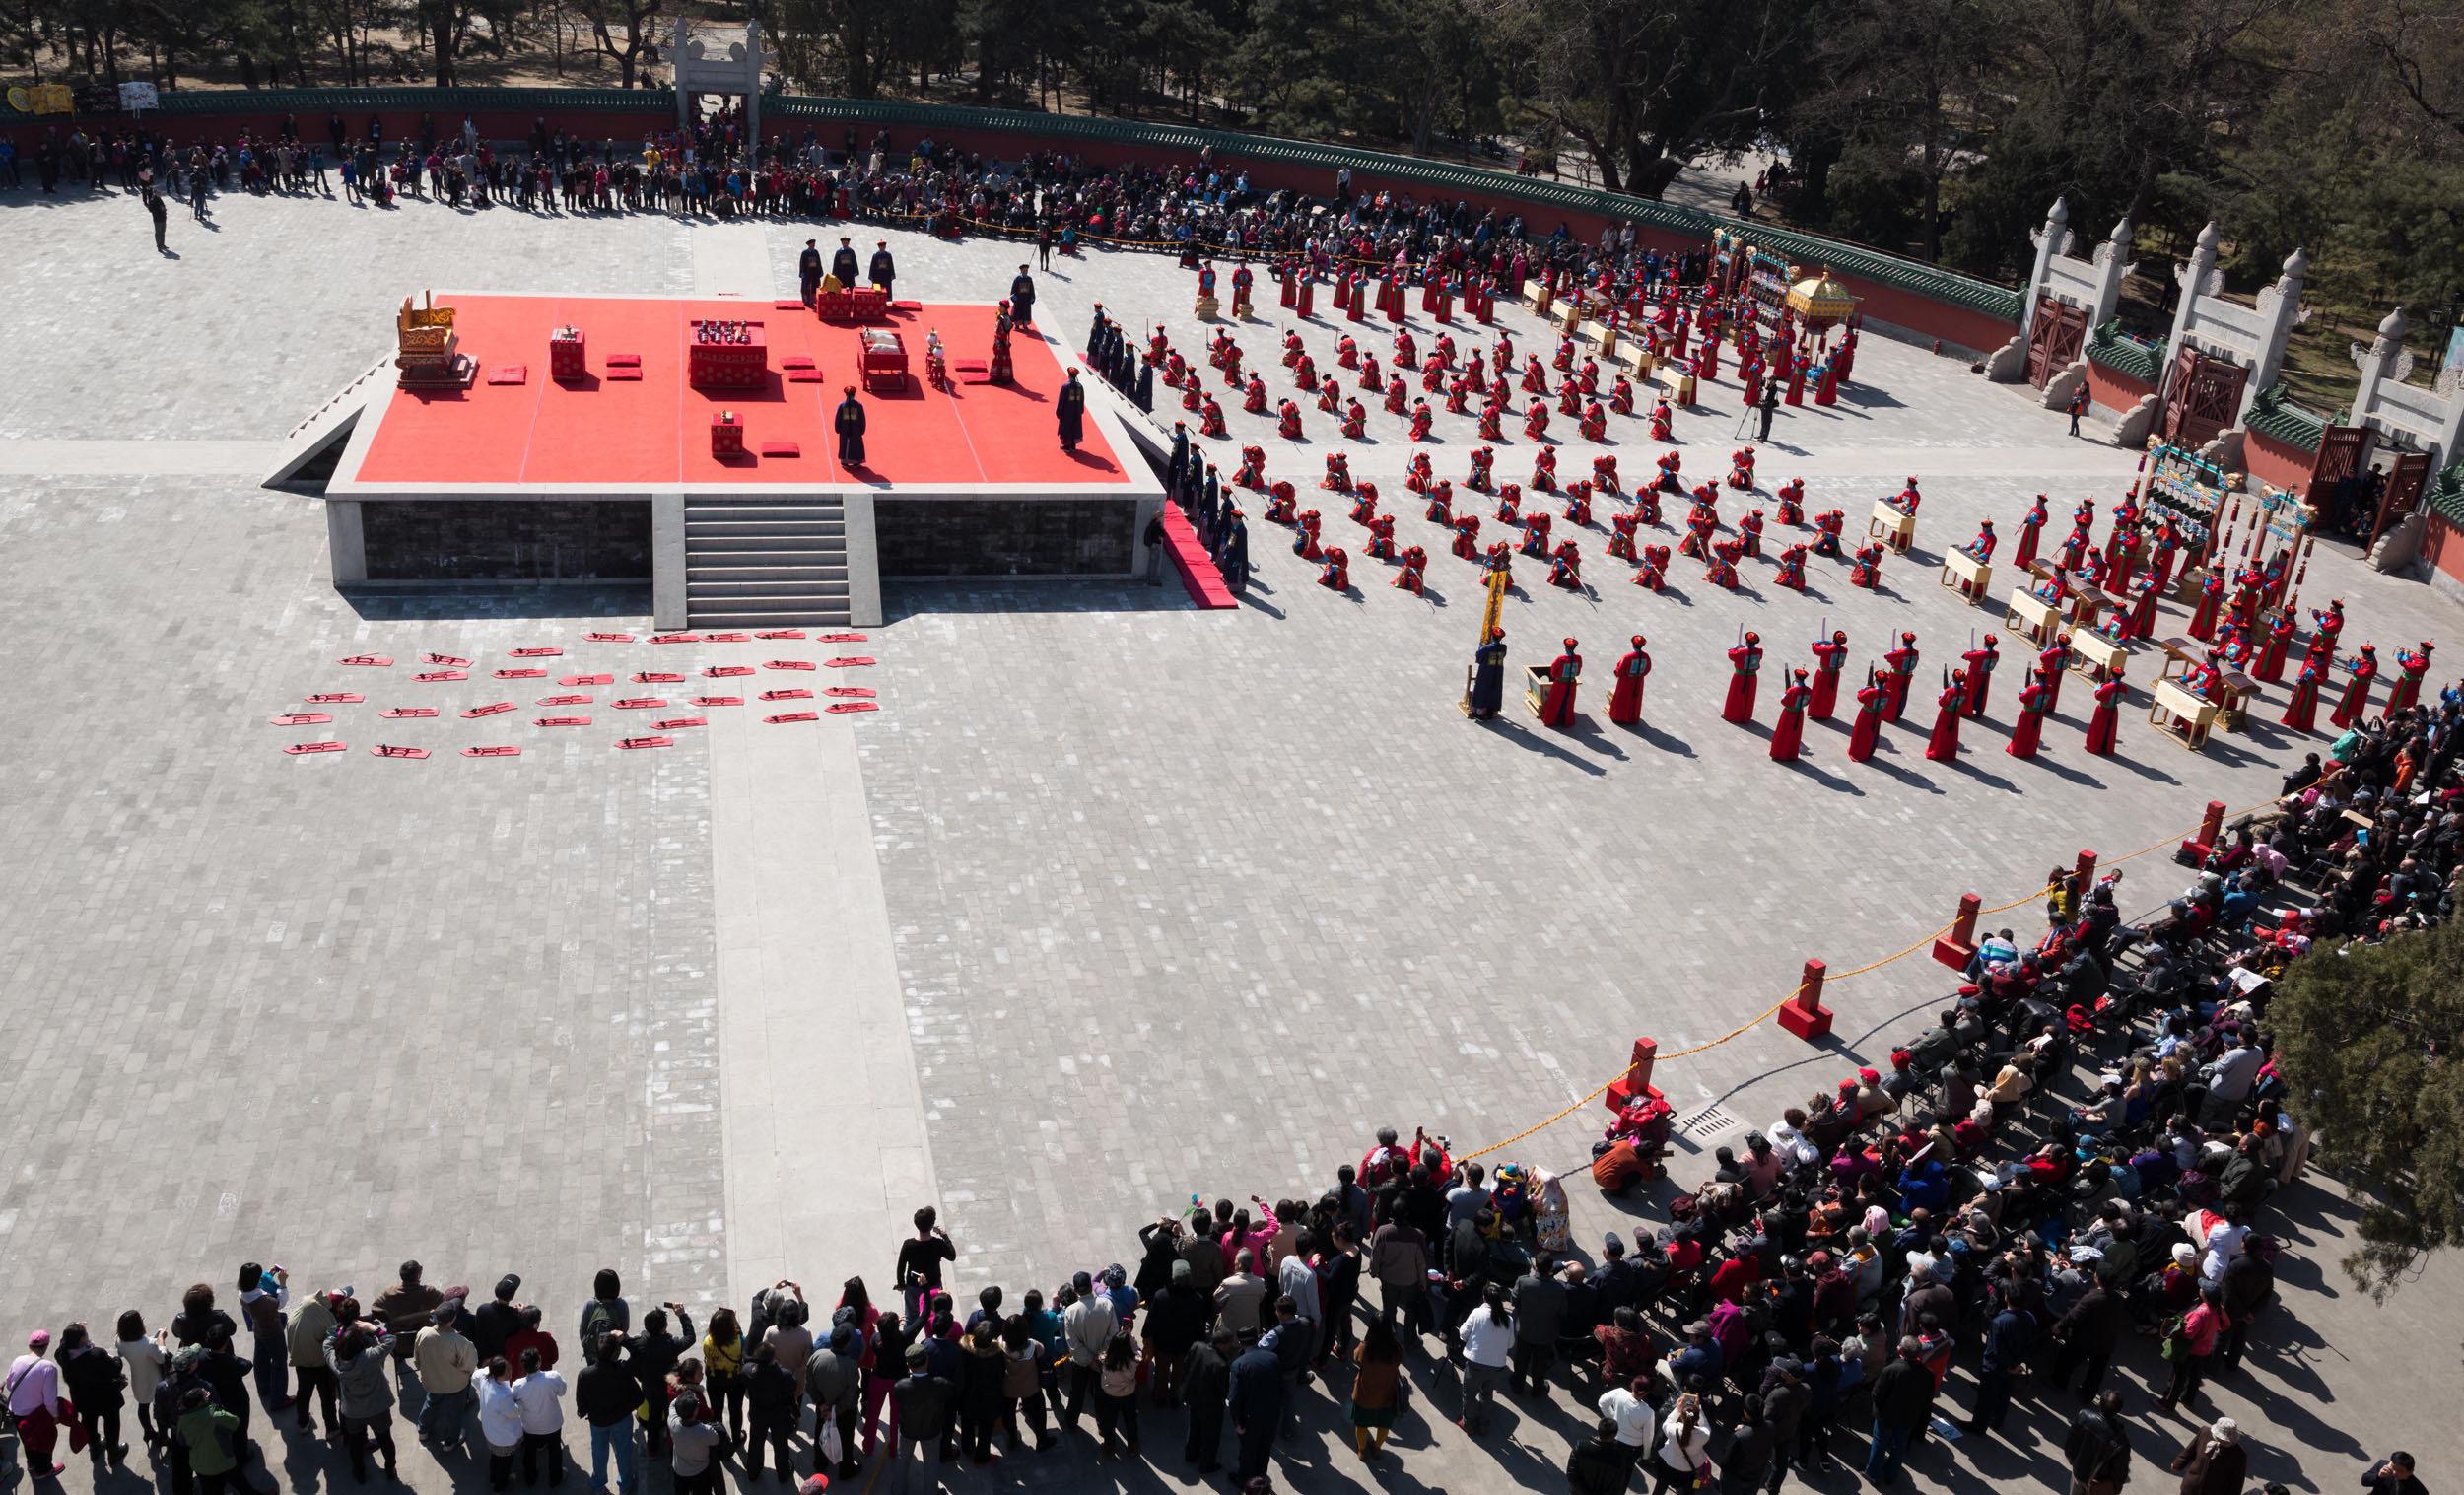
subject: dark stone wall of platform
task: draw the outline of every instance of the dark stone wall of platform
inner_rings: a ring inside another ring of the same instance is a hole
[[[434,500],[371,501],[362,503],[368,578],[371,581],[645,579],[652,577],[651,507],[648,502],[578,500],[470,501]]]
[[[1134,500],[876,500],[874,508],[879,574],[886,577],[1122,575],[1130,571],[1134,555],[1136,505]]]

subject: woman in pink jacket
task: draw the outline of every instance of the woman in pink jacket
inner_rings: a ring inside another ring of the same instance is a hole
[[[2183,1317],[2178,1352],[2172,1359],[2172,1377],[2159,1405],[2168,1412],[2196,1396],[2222,1333],[2230,1324],[2223,1305],[2220,1287],[2210,1286],[2203,1289],[2200,1302]]]

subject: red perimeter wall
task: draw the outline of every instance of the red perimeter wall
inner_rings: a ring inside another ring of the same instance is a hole
[[[2440,514],[2433,512],[2429,517],[2422,553],[2437,570],[2460,581],[2464,581],[2464,534]]]
[[[2250,476],[2279,488],[2299,492],[2306,488],[2315,464],[2315,453],[2284,443],[2255,431],[2246,432],[2243,446],[2243,465]]]
[[[2133,377],[2110,370],[2090,359],[2088,363],[2088,380],[2091,401],[2099,406],[2125,412],[2135,409],[2143,398],[2154,392],[2153,387]]]

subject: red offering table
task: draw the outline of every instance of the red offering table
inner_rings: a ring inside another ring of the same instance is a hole
[[[899,333],[885,329],[867,329],[860,334],[860,374],[865,390],[887,389],[895,391],[904,389],[909,370],[907,354]]]
[[[707,389],[761,389],[767,386],[769,374],[764,324],[758,321],[694,320],[688,323],[688,381],[693,387]]]
[[[834,292],[817,293],[815,308],[819,318],[832,321],[864,321],[885,319],[890,309],[888,295],[876,287],[864,286]]]
[[[551,378],[562,381],[579,380],[587,377],[585,338],[579,328],[561,327],[551,333],[548,346]]]
[[[713,458],[725,459],[742,457],[745,453],[744,428],[739,417],[733,411],[722,411],[713,417],[711,432],[711,446]]]

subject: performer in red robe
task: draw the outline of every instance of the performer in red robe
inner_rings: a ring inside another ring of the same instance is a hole
[[[1805,714],[1813,691],[1807,683],[1808,672],[1800,667],[1794,671],[1792,683],[1783,691],[1769,750],[1769,757],[1776,761],[1795,761],[1800,755]]]
[[[2251,673],[2254,679],[2271,684],[2281,681],[2291,642],[2295,632],[2292,619],[2282,611],[2270,615],[2267,621],[2266,640]]]
[[[1424,594],[1424,572],[1427,554],[1422,547],[1413,546],[1401,555],[1401,569],[1391,585],[1405,589],[1416,595]]]
[[[1938,714],[1924,753],[1927,759],[1937,761],[1953,761],[1958,753],[1958,730],[1961,708],[1966,696],[1966,683],[1962,673],[1953,671],[1948,685],[1938,694]]]
[[[2072,657],[2072,636],[2067,633],[2057,634],[2053,643],[2038,653],[2037,667],[2040,679],[2046,687],[2046,711],[2050,713],[2057,710],[2064,675],[2068,672]]]
[[[2326,666],[2317,660],[2305,660],[2301,666],[2281,721],[2286,725],[2304,732],[2314,729],[2315,709],[2325,677]]]
[[[1895,724],[1902,719],[1911,691],[1912,680],[1920,656],[1915,645],[1916,635],[1912,632],[1902,632],[1900,648],[1887,651],[1883,657],[1888,670],[1889,699],[1886,710],[1887,718]]]
[[[2336,646],[2345,622],[2343,602],[2339,598],[2332,599],[2327,610],[2312,609],[2313,631],[2306,647],[2304,662],[2332,665]]]
[[[2422,641],[2417,651],[2399,648],[2394,656],[2400,673],[2393,685],[2382,714],[2390,718],[2419,700],[2420,690],[2429,667],[2432,645],[2430,641]]]
[[[1577,640],[1568,637],[1564,642],[1564,651],[1549,665],[1548,687],[1543,699],[1540,719],[1543,725],[1558,729],[1570,728],[1574,723],[1577,686],[1582,660],[1577,650]]]
[[[2022,522],[2020,535],[2012,557],[2012,564],[2018,571],[2024,572],[2035,557],[2040,534],[2047,520],[2046,497],[2040,493]]]
[[[1640,634],[1631,636],[1631,651],[1619,659],[1614,666],[1614,685],[1608,709],[1608,720],[1620,724],[1638,723],[1646,680],[1651,668],[1651,660],[1644,648],[1646,638]]]
[[[1967,682],[1967,692],[1963,707],[1963,714],[1977,719],[1983,716],[1993,672],[1999,663],[1998,636],[1988,631],[1980,646],[1963,653],[1964,674]]]
[[[1854,695],[1859,709],[1853,722],[1847,753],[1849,761],[1864,762],[1871,757],[1876,747],[1884,710],[1891,693],[1886,677],[1879,681],[1869,666],[1868,683]]]
[[[2044,720],[2051,709],[2042,671],[2038,670],[2038,681],[2026,686],[2019,694],[2019,714],[2007,752],[2012,756],[2032,760],[2038,749]]]
[[[2351,675],[2343,697],[2330,716],[2331,724],[2341,729],[2351,726],[2366,714],[2368,692],[2378,669],[2373,646],[2364,643],[2350,665]]]
[[[2199,599],[2187,629],[2189,636],[2202,641],[2211,641],[2216,637],[2218,621],[2222,610],[2225,585],[2224,578],[2218,569],[2212,567],[2202,581]]]
[[[1816,661],[1808,714],[1815,719],[1828,719],[1832,715],[1848,650],[1845,630],[1834,630],[1828,640],[1816,640],[1812,646]]]
[[[1752,720],[1759,668],[1762,656],[1757,633],[1748,632],[1744,635],[1742,644],[1727,652],[1734,671],[1722,713],[1724,720],[1735,724]]]
[[[2094,689],[2095,706],[2086,733],[2086,750],[2091,754],[2108,755],[2113,751],[2116,741],[2118,724],[2118,703],[2127,690],[2124,682],[2117,677],[2098,683]]]

